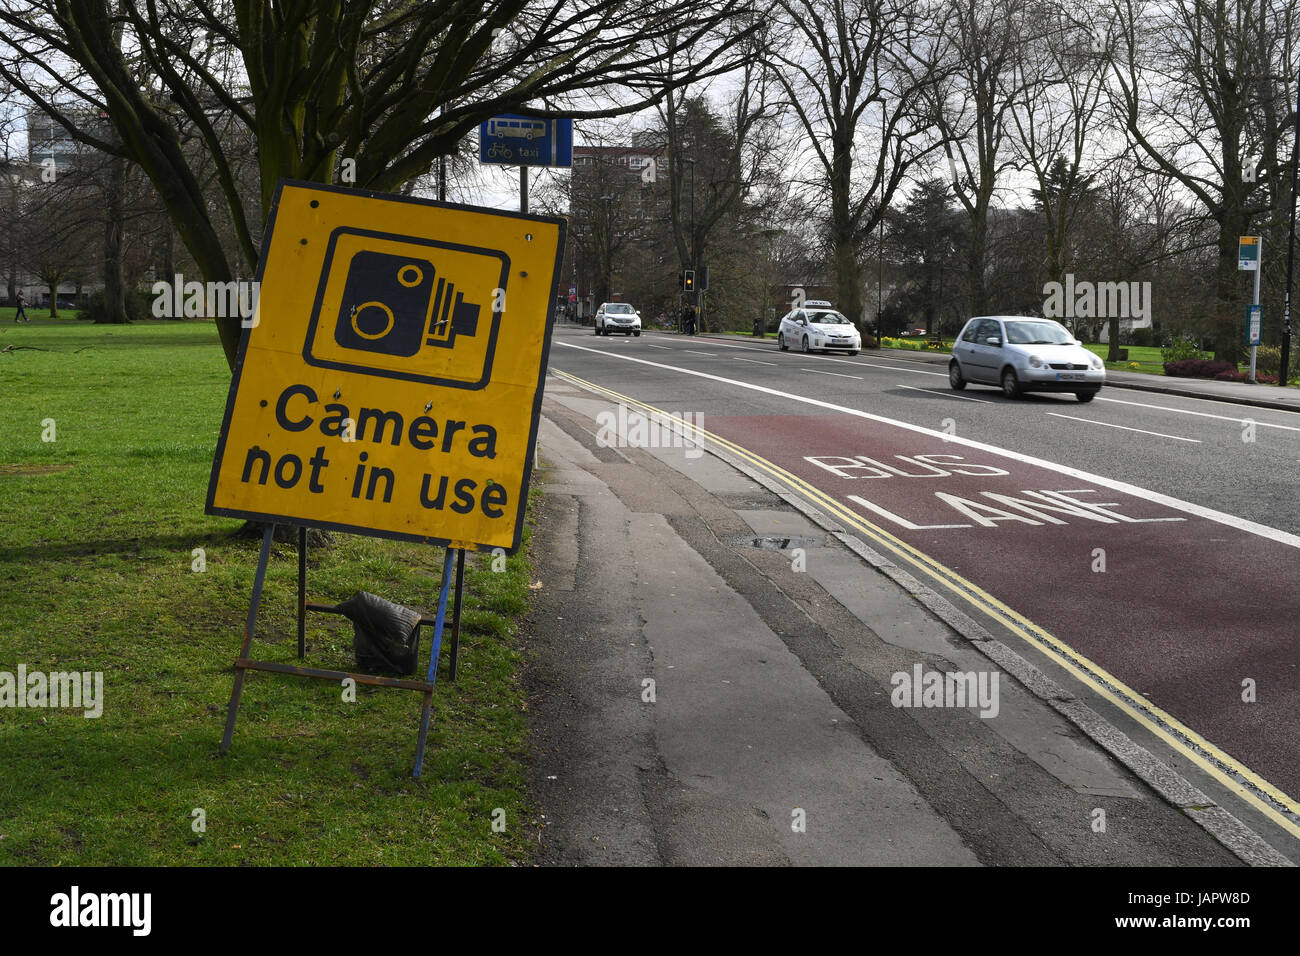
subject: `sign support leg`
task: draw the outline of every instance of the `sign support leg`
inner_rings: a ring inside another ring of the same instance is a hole
[[[452,560],[455,549],[448,548],[444,559],[439,600],[426,680],[431,687],[426,691],[422,710],[415,765],[413,775],[417,779],[421,773],[431,714],[432,686],[436,681],[436,675],[447,606],[448,591],[451,582]]]
[[[459,636],[461,617],[463,581],[465,558],[465,549],[458,549],[456,568],[452,629],[449,676],[450,680],[455,681],[457,676],[459,640]]]
[[[220,750],[223,754],[229,751],[232,739],[246,672],[241,662],[249,656],[256,623],[256,617],[268,564],[271,545],[275,524],[268,524],[263,535],[243,643],[240,654],[240,661],[236,662],[237,672],[228,711],[226,726]]]
[[[306,568],[307,526],[300,526],[298,537],[298,562],[297,647],[298,657],[301,661],[305,656]]]

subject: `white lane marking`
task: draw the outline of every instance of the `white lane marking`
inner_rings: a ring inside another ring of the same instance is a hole
[[[804,368],[800,368],[800,370],[816,374],[828,375],[832,376],[848,378],[859,380],[863,380],[862,376],[847,375],[840,373],[828,372],[817,370]]]
[[[947,378],[947,373],[934,372],[922,369],[910,368],[898,368],[891,366],[879,365],[862,361],[855,361],[844,359],[837,359],[823,356],[822,361],[832,361],[845,363],[860,367],[869,367],[892,371],[907,373],[922,374],[943,377]]]
[[[670,347],[668,347],[646,343],[647,347],[650,347],[663,350],[675,350]]]
[[[1170,439],[1193,443],[1202,443],[1201,440],[1165,434],[1131,427],[1055,413],[1047,412],[1050,416],[1125,430]]]
[[[1104,487],[1179,511],[1209,520],[1289,546],[1300,549],[1300,536],[1131,484],[955,435],[951,435],[929,428],[761,385],[732,379],[697,370],[674,366],[629,356],[615,356],[588,347],[557,340],[553,344],[701,378],[889,425],[1004,457]]]
[[[767,362],[740,357],[732,356],[733,360],[745,362],[753,364],[760,364],[768,366],[775,366],[776,363]]]
[[[716,353],[710,352],[706,352],[689,349],[684,349],[683,351],[694,354],[707,356],[712,357],[716,356]]]
[[[864,361],[839,358],[823,355],[818,357],[818,361],[835,362],[852,365],[856,367],[868,367],[906,373],[923,374],[947,378],[947,373],[935,372],[913,367],[918,363],[913,360],[895,359],[888,357],[880,357],[881,361],[895,361],[903,363],[903,367],[876,364]],[[774,348],[763,348],[712,341],[710,344],[715,347],[764,352],[768,354],[773,354]],[[776,347],[775,354],[781,354],[780,350]],[[793,353],[791,357],[797,354],[802,356],[802,353]]]
[[[953,391],[934,388],[926,388],[904,385],[899,385],[895,387],[911,390],[915,390],[933,393],[970,402],[986,404],[997,404],[989,400],[977,399],[963,395],[958,394]]]
[[[1300,427],[1277,424],[1250,419],[1246,419],[1176,408],[1108,398],[1098,396],[1096,400],[1129,405],[1146,409],[1157,410],[1230,421],[1243,424],[1248,421],[1252,421],[1257,426],[1300,432]],[[1278,409],[1261,409],[1261,411],[1283,411]]]

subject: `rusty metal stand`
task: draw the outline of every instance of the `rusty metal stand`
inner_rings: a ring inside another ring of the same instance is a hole
[[[436,679],[436,674],[446,610],[449,585],[450,585],[453,552],[458,549],[448,548],[444,560],[439,601],[426,680],[428,687],[423,701],[414,772],[413,776],[418,778],[421,774],[431,712],[432,692]]]
[[[461,578],[464,562],[464,549],[447,548],[444,560],[437,616],[433,621],[422,616],[417,623],[417,649],[420,628],[433,623],[434,631],[427,674],[424,681],[255,660],[249,657],[269,559],[274,525],[269,525],[264,532],[244,636],[239,656],[235,663],[236,675],[220,750],[224,755],[230,748],[247,670],[256,670],[339,682],[349,678],[360,684],[421,691],[424,695],[417,746],[414,776],[418,778],[422,769],[445,620],[453,554],[458,554],[456,601],[454,613],[451,675],[454,680],[460,615]],[[305,616],[307,611],[339,613],[331,606],[306,601],[306,526],[299,528],[298,543],[298,583],[297,606],[298,658],[305,657]]]
[[[268,525],[263,535],[243,643],[240,654],[240,660],[246,659],[250,650],[256,624],[256,617],[268,564],[274,525]],[[221,753],[229,752],[245,677],[245,670],[236,662],[237,671],[231,699],[228,706],[228,712],[226,725],[221,746]]]

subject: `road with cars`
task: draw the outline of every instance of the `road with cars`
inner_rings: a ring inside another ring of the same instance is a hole
[[[1300,517],[1293,503],[1300,466],[1300,414],[1108,387],[1087,405],[1066,394],[1033,394],[1012,401],[992,386],[951,390],[945,367],[869,351],[857,355],[784,353],[770,340],[660,334],[611,339],[571,326],[556,328],[550,368],[665,411],[690,415],[721,451],[761,469],[873,548],[898,561],[972,614],[1106,702],[1115,722],[1137,727],[1167,748],[1170,764],[1206,775],[1298,839],[1300,779]]]

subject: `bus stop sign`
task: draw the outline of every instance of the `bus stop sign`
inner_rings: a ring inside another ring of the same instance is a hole
[[[1258,236],[1241,236],[1239,240],[1239,271],[1254,271],[1258,269],[1260,244]]]

